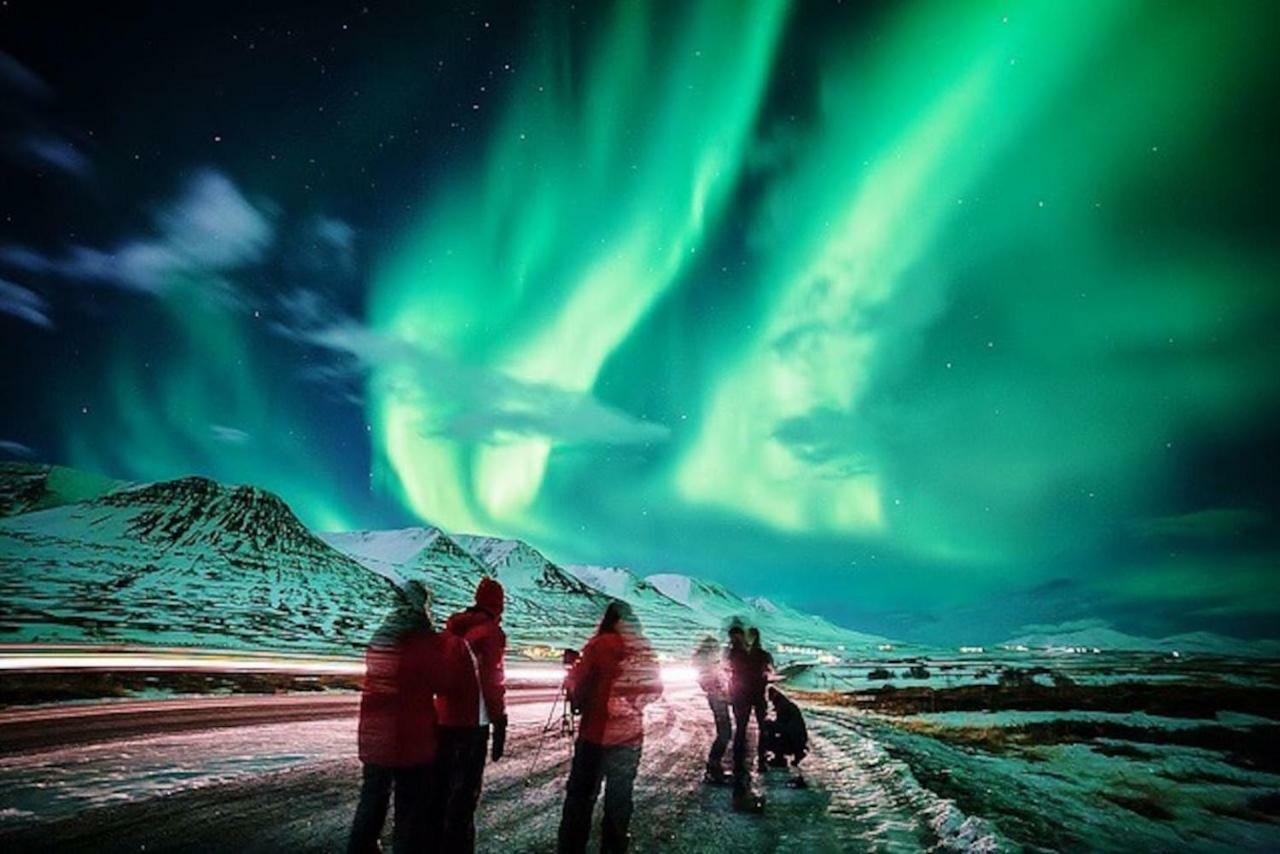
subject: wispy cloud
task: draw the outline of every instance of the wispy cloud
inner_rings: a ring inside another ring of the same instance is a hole
[[[54,325],[50,316],[47,302],[39,295],[29,289],[0,278],[0,313],[11,315],[34,325],[47,329],[52,329]]]
[[[52,88],[38,75],[9,54],[0,51],[0,84],[29,98],[38,99],[45,99],[52,96]]]
[[[28,446],[19,442],[8,440],[0,440],[0,454],[13,457],[30,458],[35,457],[35,451]]]
[[[356,257],[355,252],[356,234],[355,229],[345,222],[333,217],[322,216],[317,218],[310,224],[317,250],[313,256],[325,261],[333,260],[342,272],[349,273],[354,272]]]
[[[29,160],[39,165],[52,167],[67,174],[82,178],[87,177],[91,171],[91,164],[87,156],[69,140],[56,134],[41,131],[28,133],[17,140],[14,146],[17,155],[25,160]]]
[[[252,435],[241,429],[225,425],[217,424],[210,424],[210,432],[215,440],[226,444],[237,445],[241,445],[248,444],[252,439]]]
[[[872,470],[866,454],[856,449],[867,444],[859,435],[857,416],[828,407],[818,407],[802,415],[776,422],[771,436],[798,459],[810,465],[819,476],[837,479],[864,474]]]
[[[1258,531],[1269,526],[1270,519],[1268,515],[1252,508],[1212,508],[1179,515],[1159,517],[1143,520],[1133,525],[1141,537],[1158,540],[1199,541],[1214,541],[1233,538]]]
[[[311,292],[300,292],[287,301],[287,322],[278,327],[283,334],[343,357],[352,368],[362,372],[374,367],[395,366],[401,374],[390,391],[422,413],[422,431],[467,441],[494,442],[536,436],[568,444],[646,445],[665,441],[671,433],[666,426],[634,417],[587,394],[540,383],[526,382],[502,372],[466,364],[419,343],[383,334],[348,318],[328,313],[322,300]]]
[[[123,242],[110,250],[72,244],[60,256],[49,256],[24,246],[9,245],[0,249],[0,263],[29,273],[53,275],[89,283],[98,283],[135,291],[158,294],[181,282],[197,279],[221,283],[225,274],[263,260],[275,238],[275,229],[267,213],[250,203],[228,177],[208,168],[197,173],[173,202],[159,210],[154,217],[155,234]]]

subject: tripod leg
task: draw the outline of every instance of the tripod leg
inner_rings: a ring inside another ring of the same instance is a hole
[[[554,717],[557,705],[560,701],[560,697],[554,698],[549,709],[548,716],[543,728],[543,733],[550,732],[553,728],[552,721]]]

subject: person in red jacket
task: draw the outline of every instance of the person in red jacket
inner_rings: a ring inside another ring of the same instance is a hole
[[[656,657],[641,633],[641,628],[629,606],[621,602],[610,603],[597,631],[566,678],[565,687],[575,708],[581,709],[581,722],[574,752],[558,836],[558,850],[564,854],[581,854],[586,851],[593,808],[603,783],[606,789],[601,839],[601,852],[625,852],[628,848],[633,785],[643,747],[644,708],[662,694],[662,686]]]
[[[466,854],[475,850],[475,815],[481,792],[486,753],[496,762],[504,755],[507,725],[504,668],[506,638],[500,624],[505,599],[503,587],[496,580],[486,577],[479,582],[475,594],[475,605],[450,617],[446,624],[446,633],[464,640],[471,651],[471,676],[460,681],[455,690],[437,697],[436,706],[440,728],[440,759],[438,763],[438,777],[443,805],[444,821],[441,845],[444,851]],[[490,727],[493,731],[492,747],[489,751]]]
[[[393,838],[394,852],[434,851],[440,817],[434,794],[434,765],[439,747],[434,699],[455,676],[466,655],[463,643],[436,632],[429,617],[429,593],[421,583],[410,581],[401,591],[402,604],[381,623],[368,647],[358,722],[358,753],[363,766],[361,792],[348,844],[350,854],[380,851],[379,842],[394,789],[395,807]]]

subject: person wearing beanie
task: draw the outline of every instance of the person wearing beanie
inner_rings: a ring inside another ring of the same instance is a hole
[[[463,640],[436,631],[429,617],[430,593],[420,582],[410,581],[400,591],[400,602],[377,629],[367,649],[358,723],[358,751],[362,766],[361,791],[348,842],[349,854],[363,854],[379,850],[379,839],[394,795],[393,851],[399,852],[436,850],[433,845],[443,815],[432,794],[439,739],[434,698],[449,690],[467,657]]]
[[[453,852],[472,852],[475,848],[475,814],[480,798],[486,753],[496,762],[504,755],[507,726],[504,668],[506,638],[500,624],[505,602],[504,588],[497,580],[485,576],[476,587],[474,605],[451,616],[446,623],[445,632],[464,640],[471,653],[473,677],[453,691],[436,696],[436,708],[439,724],[438,790],[442,796],[444,822],[441,850]],[[492,745],[488,742],[491,728],[493,733]]]

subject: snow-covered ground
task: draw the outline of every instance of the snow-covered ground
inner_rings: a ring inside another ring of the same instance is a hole
[[[1038,684],[1052,685],[1055,677],[1064,677],[1077,684],[1101,686],[1122,683],[1172,683],[1207,679],[1238,685],[1252,685],[1263,679],[1280,682],[1280,661],[1192,653],[1175,657],[1167,653],[1103,650],[1064,654],[1042,650],[1010,650],[997,647],[964,654],[942,650],[896,646],[889,650],[861,650],[847,654],[827,665],[798,668],[787,680],[792,686],[814,691],[867,691],[890,685],[901,688],[926,687],[941,689],[974,684],[996,684],[1004,671],[1024,671]]]
[[[1160,731],[1216,724],[1134,716],[1087,716],[1093,719],[1112,717],[1152,731],[1151,740],[1089,739],[990,748],[974,747],[974,740],[946,738],[948,729],[982,735],[986,727],[1023,727],[1034,718],[1028,714],[920,716],[914,720],[881,718],[840,710],[823,709],[810,712],[813,729],[851,752],[876,750],[935,797],[946,801],[962,815],[980,817],[988,839],[1012,848],[1032,847],[1053,850],[1165,850],[1169,851],[1276,850],[1280,843],[1276,798],[1280,775],[1250,766],[1249,758],[1206,748],[1160,743]],[[921,731],[911,727],[921,716],[933,725]],[[1073,718],[1069,715],[1033,716],[1047,722]],[[948,826],[961,827],[952,819],[943,819]]]
[[[1265,757],[1176,743],[1179,732],[1216,727],[1239,732],[1274,723],[1256,716],[1223,714],[1211,719],[1189,720],[1134,713],[941,713],[892,718],[841,708],[806,705],[812,749],[802,766],[809,789],[788,788],[789,772],[773,770],[756,783],[768,801],[763,817],[732,813],[727,789],[700,785],[701,767],[713,728],[703,698],[695,689],[677,689],[649,709],[633,827],[636,851],[760,851],[1277,850],[1276,793],[1280,779]],[[340,847],[354,807],[358,778],[352,717],[155,735],[0,758],[0,844],[18,847],[35,838],[68,850],[136,850],[143,845],[197,851],[213,837],[241,850],[329,850]],[[569,741],[541,731],[559,710],[542,701],[513,705],[509,756],[488,767],[479,824],[481,851],[552,851],[569,758]],[[1070,721],[1135,728],[1141,737],[1057,738],[1044,741],[991,738],[990,733]]]
[[[167,848],[198,851],[212,839],[241,850],[333,850],[341,847],[354,807],[359,771],[354,758],[354,720],[348,719],[165,735],[0,760],[0,795],[8,811],[0,816],[0,845],[39,839],[65,850]],[[711,718],[699,693],[686,691],[673,693],[647,711],[645,751],[637,781],[633,830],[635,851],[708,852],[712,851],[989,850],[1000,841],[986,821],[968,816],[920,786],[907,770],[870,739],[820,724],[804,772],[811,788],[790,789],[788,772],[773,770],[757,785],[768,801],[763,817],[732,813],[728,788],[701,785],[701,768],[712,733]],[[479,820],[481,851],[553,851],[570,752],[568,740],[541,734],[552,709],[545,704],[515,706],[508,757],[488,767]]]

